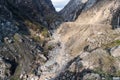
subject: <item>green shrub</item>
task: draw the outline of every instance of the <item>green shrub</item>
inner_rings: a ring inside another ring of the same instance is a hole
[[[44,28],[41,33],[44,37],[49,37],[48,29]]]
[[[48,48],[48,50],[52,50],[54,47],[55,46],[49,45]]]
[[[38,23],[29,21],[30,20],[25,20],[25,25],[31,29],[35,31],[39,30],[40,31],[41,30],[43,26]]]
[[[18,41],[22,38],[21,35],[20,36],[17,32],[13,37],[15,41]]]
[[[36,36],[32,38],[35,39],[33,40],[40,42],[41,42],[41,40],[39,36]]]
[[[116,40],[112,42],[104,45],[102,46],[106,48],[111,48],[117,46],[119,46],[120,44],[120,40]]]
[[[116,72],[116,76],[120,76],[120,70]]]

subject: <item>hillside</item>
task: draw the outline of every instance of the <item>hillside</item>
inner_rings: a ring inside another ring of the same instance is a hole
[[[18,80],[22,79],[23,80],[29,78],[25,76],[27,76],[32,74],[38,76],[39,76],[39,73],[36,73],[36,71],[40,65],[44,64],[48,59],[47,56],[49,49],[49,47],[45,45],[50,39],[51,34],[51,30],[55,29],[63,20],[62,19],[57,13],[50,0],[34,0],[36,1],[30,0],[0,0],[0,62],[1,66],[0,67],[0,71],[3,73],[0,73],[0,80]]]
[[[86,9],[82,9],[82,11],[78,17],[74,22],[69,22],[61,24],[61,25],[56,31],[53,35],[54,39],[56,39],[52,41],[60,45],[60,48],[56,47],[52,52],[53,56],[45,65],[42,69],[43,71],[43,76],[41,77],[45,77],[45,74],[48,79],[53,78],[53,80],[79,80],[102,80],[101,78],[105,77],[105,80],[109,80],[113,78],[110,76],[119,76],[120,66],[119,59],[119,55],[120,35],[119,26],[120,26],[118,22],[119,21],[120,1],[118,0],[98,0],[94,5]],[[55,53],[58,56],[54,56]],[[74,4],[74,1],[71,3]],[[70,7],[66,6],[68,7],[67,9]],[[45,78],[40,79],[41,80]],[[91,1],[93,0],[88,0]]]
[[[3,73],[0,73],[0,80],[102,80],[103,77],[106,80],[112,80],[113,77],[120,76],[120,28],[119,30],[120,24],[120,0],[70,0],[68,4],[60,12],[56,12],[54,7],[52,4],[51,0],[0,0],[0,71]]]

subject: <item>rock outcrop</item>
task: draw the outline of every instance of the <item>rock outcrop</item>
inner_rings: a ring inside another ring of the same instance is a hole
[[[65,9],[63,9],[59,12],[65,20],[66,21],[72,21],[76,20],[78,16],[79,16],[82,11],[89,9],[99,0],[70,0],[68,4],[63,8]]]

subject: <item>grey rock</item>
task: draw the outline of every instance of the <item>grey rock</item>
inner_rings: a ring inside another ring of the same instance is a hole
[[[68,4],[64,7],[64,9],[60,11],[60,13],[65,20],[66,21],[73,21],[79,16],[81,12],[88,9],[94,5],[97,0],[70,0]]]
[[[40,58],[41,58],[45,61],[47,61],[47,59],[43,54],[39,54]]]
[[[101,78],[99,74],[91,73],[87,73],[89,74],[84,75],[83,80],[101,80]]]
[[[113,57],[120,57],[120,46],[116,46],[118,47],[113,47],[110,52]]]
[[[4,80],[4,79],[9,77],[10,75],[10,71],[11,65],[7,63],[0,57],[0,79]]]

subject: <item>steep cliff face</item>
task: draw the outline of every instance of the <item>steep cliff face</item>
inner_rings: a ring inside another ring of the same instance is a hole
[[[54,29],[58,24],[62,22],[62,20],[59,16],[55,10],[55,8],[53,6],[51,1],[49,0],[43,0],[45,1],[41,0],[35,0],[37,1],[29,0],[15,0],[17,1],[11,0],[12,1],[7,0],[3,0],[2,2],[1,0],[1,4],[3,4],[5,8],[11,12],[12,15],[13,13],[13,17],[16,17],[20,19],[29,20],[33,22],[37,22],[43,25],[48,27],[49,29],[53,28]]]
[[[37,22],[42,22],[41,19],[45,17],[50,13],[51,14],[55,14],[55,10],[53,6],[52,7],[52,3],[48,0],[43,0],[45,1],[39,0],[34,1],[32,0],[15,0],[17,1],[11,0],[13,1],[6,0],[6,6],[8,6],[8,9],[10,5],[12,7],[10,7],[13,12],[15,7],[20,13],[21,14],[25,15],[22,17],[27,17],[32,20],[39,21]]]
[[[76,18],[77,20],[77,18],[83,10],[86,10],[92,7],[98,0],[70,0],[70,2],[65,6],[63,10],[60,11],[60,13],[63,17],[65,20],[66,21],[74,21]]]

